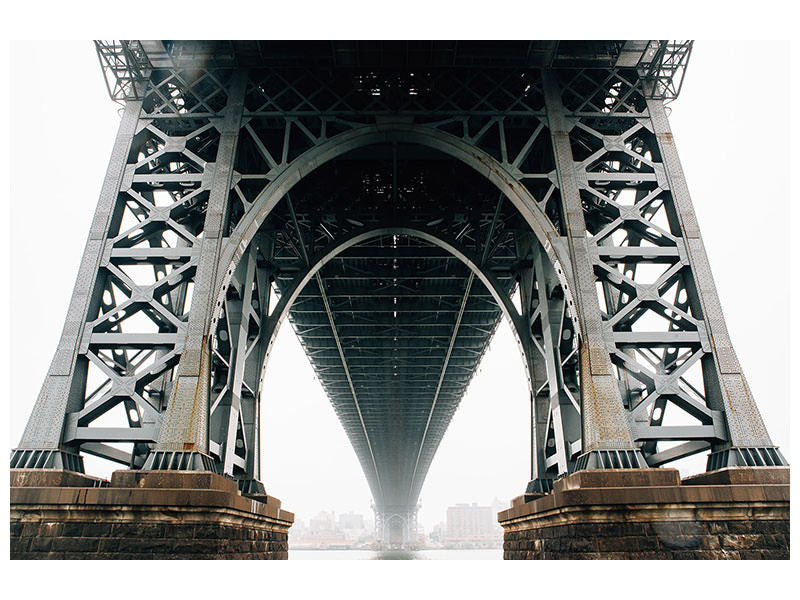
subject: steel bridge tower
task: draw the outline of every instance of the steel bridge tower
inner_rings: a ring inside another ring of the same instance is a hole
[[[770,440],[731,344],[664,106],[678,95],[693,43],[687,41],[431,42],[127,41],[95,42],[111,96],[125,108],[58,347],[21,441],[12,452],[12,520],[28,518],[61,488],[92,489],[91,495],[72,495],[66,504],[121,505],[136,513],[156,504],[193,504],[169,495],[175,489],[194,491],[221,541],[236,527],[266,532],[264,549],[234,553],[285,556],[285,536],[292,519],[267,492],[260,478],[261,400],[270,394],[263,375],[278,327],[290,320],[353,445],[373,494],[377,521],[388,527],[400,514],[406,531],[414,530],[418,497],[436,449],[501,317],[509,319],[526,366],[531,410],[531,475],[524,495],[503,515],[507,536],[539,534],[526,519],[575,488],[675,488],[681,502],[693,502],[684,490],[724,483],[780,487],[788,473],[785,459]],[[708,478],[679,485],[664,464],[707,452]],[[83,475],[83,453],[121,464],[110,483]],[[233,523],[213,511],[212,492],[222,494],[244,520]],[[17,553],[34,552],[28,539]]]

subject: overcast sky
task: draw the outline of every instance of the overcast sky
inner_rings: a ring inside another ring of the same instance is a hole
[[[733,343],[773,441],[790,461],[788,405],[789,401],[789,243],[788,44],[775,42],[741,44],[698,41],[694,49],[681,97],[672,104],[671,123]],[[19,42],[12,45],[11,82],[11,266],[10,448],[17,444],[56,347],[118,123],[117,105],[109,101],[92,42],[59,42],[58,47]],[[268,490],[305,521],[321,510],[355,511],[371,515],[369,490],[353,451],[288,324],[281,331],[268,368],[262,412],[263,448],[262,478]],[[461,502],[490,503],[495,497],[505,502],[523,492],[529,477],[529,407],[522,363],[506,323],[502,324],[441,445],[422,491],[420,519],[426,530],[445,518],[446,507]],[[732,89],[747,73],[747,89],[735,100]],[[53,52],[70,70],[53,69]],[[758,99],[747,90],[770,90]]]

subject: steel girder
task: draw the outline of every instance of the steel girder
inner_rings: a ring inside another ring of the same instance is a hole
[[[240,263],[233,277],[221,309],[211,346],[212,358],[209,419],[209,454],[218,461],[222,473],[233,476],[235,472],[248,474],[241,480],[243,489],[264,491],[258,482],[260,478],[260,424],[261,372],[274,329],[267,321],[266,311],[269,306],[272,289],[270,284],[271,240],[266,236],[251,245],[248,254]]]
[[[586,243],[585,258],[573,264],[592,274],[601,316],[598,325],[612,364],[633,438],[649,465],[656,466],[711,448],[709,471],[724,466],[786,464],[780,452],[772,445],[731,347],[684,178],[671,137],[662,100],[654,98],[652,81],[639,82],[620,70],[593,72],[583,71],[554,74],[545,78],[549,116],[560,125],[556,153],[571,166],[560,171],[566,200],[578,209],[569,227]],[[606,456],[586,456],[584,462],[606,460]]]
[[[150,56],[152,68],[142,100],[128,99],[58,351],[11,466],[82,469],[77,452],[93,453],[138,468],[212,468],[239,478],[248,491],[258,479],[258,403],[264,389],[260,378],[280,317],[289,315],[349,434],[379,504],[414,504],[434,451],[502,312],[485,304],[492,297],[513,321],[528,368],[532,407],[532,489],[547,489],[549,479],[578,468],[658,465],[710,448],[709,469],[735,464],[785,464],[767,435],[730,344],[653,73],[625,63],[623,45],[616,64],[567,70],[530,68],[428,69],[413,79],[409,69],[327,72],[310,68],[251,68],[248,72],[210,61],[204,67],[172,57],[165,47]],[[423,224],[375,217],[377,199],[389,206],[413,191],[398,189],[397,173],[369,173],[359,183],[373,204],[357,212],[341,197],[326,216],[292,207],[315,195],[301,187],[327,164],[339,165],[367,146],[394,150],[411,143],[465,164],[501,191],[501,201],[466,196],[484,208],[458,216],[444,204]],[[433,373],[438,386],[421,412],[425,425],[418,450],[405,453],[407,481],[387,497],[380,497],[379,462],[371,443],[370,418],[358,406],[358,361],[349,355],[349,340],[369,340],[367,351],[403,350],[402,340],[446,342],[437,368],[418,356],[401,357],[412,373]],[[420,285],[434,285],[445,308],[430,308],[430,294],[387,295],[385,289],[357,289],[357,281],[386,279],[385,254],[367,239],[321,261],[321,250],[368,231],[412,239],[402,228],[431,236],[404,248],[416,261],[439,246],[469,259],[461,280],[444,277],[441,264]],[[381,335],[380,327],[359,327],[355,314],[367,315],[387,297],[418,302],[400,314],[408,337]],[[516,228],[499,246],[493,230],[505,209]],[[330,268],[371,259],[368,271],[350,279]],[[451,372],[463,371],[439,416]],[[510,293],[518,283],[522,309],[509,311]],[[450,315],[441,325],[425,324],[425,314]],[[270,294],[280,294],[281,310],[268,311]],[[500,272],[511,274],[504,284],[491,284]],[[503,247],[494,266],[488,249]],[[352,323],[339,317],[348,301]]]
[[[111,98],[116,102],[123,104],[128,100],[141,100],[152,66],[145,50],[139,40],[114,40],[110,41],[96,40],[95,46],[105,78],[107,89]]]
[[[12,466],[59,467],[79,449],[136,468],[141,466],[162,430],[161,423],[173,391],[175,370],[180,360],[195,353],[186,351],[187,334],[193,327],[189,317],[193,293],[202,280],[197,267],[209,260],[208,239],[213,237],[214,219],[208,205],[216,184],[225,187],[228,182],[215,180],[215,166],[221,159],[225,117],[220,113],[198,118],[187,107],[180,121],[155,119],[155,112],[140,101],[127,102],[74,290],[62,338],[20,445],[22,450],[12,454]],[[202,105],[217,111],[225,107],[231,72],[201,76],[221,96]],[[167,96],[180,103],[172,83],[165,83]],[[153,102],[154,89],[150,88],[145,101]],[[132,448],[123,452],[119,444]]]

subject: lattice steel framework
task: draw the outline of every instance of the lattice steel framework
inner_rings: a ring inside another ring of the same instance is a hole
[[[95,454],[135,468],[215,470],[237,479],[244,493],[264,493],[259,477],[260,402],[270,394],[263,375],[276,331],[288,315],[360,459],[380,514],[412,513],[436,449],[501,317],[509,318],[526,365],[531,401],[531,491],[549,491],[552,479],[577,469],[657,466],[710,449],[708,469],[740,464],[786,464],[768,437],[728,338],[699,231],[662,105],[677,94],[691,48],[690,42],[395,42],[391,43],[167,42],[98,43],[98,52],[125,110],[59,347],[19,447],[12,453],[11,466],[82,469],[79,452]]]
[[[418,528],[417,514],[419,506],[401,506],[397,507],[391,506],[386,506],[379,510],[375,509],[375,534],[378,545],[383,548],[400,548],[418,543]]]

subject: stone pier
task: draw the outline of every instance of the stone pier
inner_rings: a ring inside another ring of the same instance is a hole
[[[498,519],[504,529],[504,559],[789,559],[789,468],[735,467],[681,479],[676,469],[589,470],[576,472],[555,482],[553,492],[548,495],[524,495],[513,500],[511,508],[499,513]]]
[[[72,472],[41,469],[11,469],[10,516],[11,559],[284,559],[288,558],[287,535],[295,515],[280,508],[280,501],[270,496],[241,496],[235,481],[210,472],[150,471],[115,471],[110,482]]]

